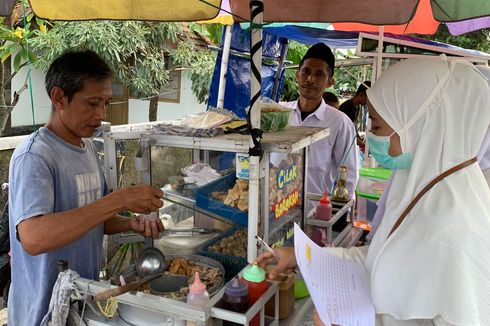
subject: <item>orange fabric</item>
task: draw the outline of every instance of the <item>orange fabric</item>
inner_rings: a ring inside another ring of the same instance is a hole
[[[392,33],[401,35],[404,34],[411,34],[415,33],[420,34],[434,34],[437,30],[439,23],[433,17],[430,0],[421,0],[417,9],[415,16],[408,24],[400,25],[385,25],[383,30],[387,33]],[[333,23],[334,30],[347,31],[379,32],[379,26],[357,23]]]

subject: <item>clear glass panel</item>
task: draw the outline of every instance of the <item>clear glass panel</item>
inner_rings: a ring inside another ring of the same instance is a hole
[[[142,184],[141,172],[137,171],[135,167],[135,157],[140,145],[139,139],[127,139],[123,140],[116,140],[117,168],[117,188],[119,189],[133,185],[137,185]]]
[[[303,212],[303,191],[304,161],[303,150],[297,152],[288,154],[278,153],[271,153],[270,157],[269,178],[269,242],[272,247],[279,246],[291,243],[293,232],[294,222],[301,224]]]

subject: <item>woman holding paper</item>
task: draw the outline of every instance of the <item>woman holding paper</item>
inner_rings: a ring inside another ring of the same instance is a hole
[[[367,93],[369,112],[372,124],[368,137],[369,146],[374,157],[383,165],[396,169],[386,203],[383,219],[369,247],[341,248],[325,248],[330,252],[347,259],[363,263],[370,277],[371,293],[376,310],[376,325],[490,325],[490,239],[490,190],[476,161],[477,154],[490,123],[490,90],[481,74],[470,64],[441,56],[409,59],[395,65],[386,71]],[[275,251],[281,259],[271,277],[281,270],[296,266],[293,249],[281,248]],[[256,259],[263,265],[271,259],[267,253]]]

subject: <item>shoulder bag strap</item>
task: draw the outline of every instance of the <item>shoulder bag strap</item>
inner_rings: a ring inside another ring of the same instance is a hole
[[[417,194],[406,208],[402,213],[394,225],[387,238],[389,238],[394,231],[398,228],[408,214],[412,209],[425,194],[429,190],[436,184],[443,179],[448,176],[476,162],[477,158],[475,157],[471,159],[461,163],[449,169],[441,174],[435,178],[428,184]]]

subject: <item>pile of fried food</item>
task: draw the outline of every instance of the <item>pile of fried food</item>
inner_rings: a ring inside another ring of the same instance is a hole
[[[234,187],[230,189],[226,192],[220,191],[216,191],[211,193],[211,197],[218,200],[222,201],[226,205],[237,208],[244,212],[248,212],[248,180],[241,179],[237,179]]]
[[[210,289],[219,283],[223,278],[223,276],[218,268],[210,267],[197,262],[194,262],[186,258],[174,258],[170,260],[168,267],[164,273],[167,275],[184,275],[189,277],[189,284],[193,283],[195,272],[199,272],[200,280],[206,285],[206,289]],[[188,287],[182,287],[179,291],[170,293],[164,296],[171,299],[177,299],[187,296],[189,289]],[[146,284],[139,290],[150,294],[150,289],[148,284]]]
[[[238,230],[232,235],[226,238],[222,239],[220,243],[212,246],[209,246],[208,249],[211,252],[219,253],[227,255],[235,256],[245,258],[247,257],[247,231],[244,229]]]

